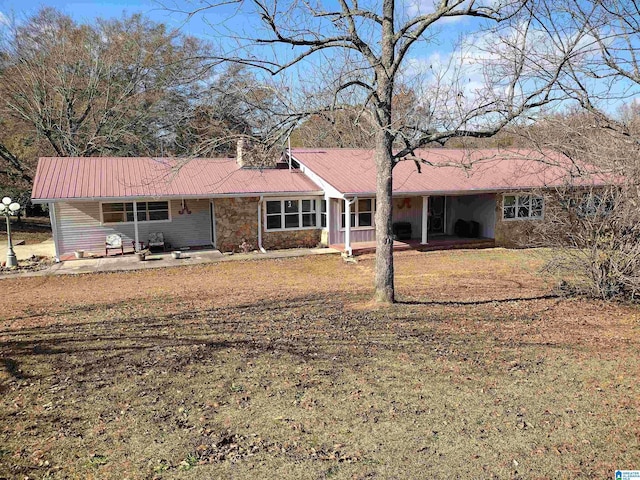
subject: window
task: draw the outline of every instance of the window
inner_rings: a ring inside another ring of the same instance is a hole
[[[543,206],[544,202],[542,197],[527,194],[525,195],[505,195],[503,198],[503,218],[507,220],[514,219],[541,219],[543,215]]]
[[[317,217],[316,206],[317,200],[302,200],[302,227],[315,227],[317,222]]]
[[[116,203],[102,203],[102,215],[103,223],[121,223],[134,221],[134,213],[133,202],[120,202]],[[161,221],[165,221],[170,220],[169,205],[169,201],[158,201],[154,202],[137,202],[138,222]]]
[[[351,205],[351,216],[350,223],[352,228],[368,228],[373,227],[373,220],[375,207],[373,199],[359,199]],[[342,202],[341,226],[344,230],[345,226],[345,207],[344,203],[346,200]]]
[[[282,203],[279,201],[266,201],[266,224],[268,230],[278,229],[282,229]]]
[[[605,198],[601,195],[593,193],[584,193],[577,205],[577,212],[580,217],[586,217],[605,216],[610,214],[614,207],[614,199],[605,195]]]
[[[327,200],[322,199],[320,202],[321,207],[320,216],[320,225],[323,229],[327,227]]]
[[[317,200],[313,199],[286,199],[284,200],[270,200],[266,202],[266,226],[267,230],[297,229],[306,228],[315,228],[317,225]]]

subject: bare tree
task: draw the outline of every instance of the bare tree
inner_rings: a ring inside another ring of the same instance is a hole
[[[282,137],[287,133],[284,129],[283,117],[288,108],[285,92],[272,84],[260,81],[248,68],[238,64],[229,64],[225,70],[221,71],[205,90],[200,94],[189,115],[179,124],[177,140],[177,153],[186,158],[236,153],[236,140],[242,137],[258,149],[264,149],[263,154],[257,155],[261,159],[261,163],[272,163],[280,156]]]
[[[237,17],[233,28],[218,24],[214,27],[221,36],[224,54],[214,57],[219,61],[229,61],[256,68],[274,77],[297,71],[300,78],[290,81],[306,96],[293,116],[296,121],[303,115],[327,111],[346,104],[361,106],[371,125],[377,172],[376,253],[375,299],[382,302],[394,302],[394,283],[392,216],[391,207],[393,168],[400,160],[413,159],[418,164],[423,161],[414,155],[416,149],[431,143],[443,144],[451,138],[492,136],[515,118],[552,100],[554,83],[560,71],[564,48],[547,52],[545,66],[558,65],[556,72],[546,69],[538,73],[537,57],[529,55],[533,46],[530,33],[538,28],[534,2],[525,0],[487,1],[463,0],[437,0],[431,5],[421,2],[339,0],[335,2],[270,1],[266,0],[211,2],[189,14],[196,15],[210,8],[235,11],[249,26],[243,31],[237,31]],[[418,85],[414,72],[419,63],[413,55],[418,48],[437,41],[444,22],[467,18],[479,26],[473,43],[484,46],[484,50],[469,46],[437,68],[427,65],[429,81],[421,83],[419,109],[411,109],[399,116],[394,101],[400,86],[416,89]],[[473,86],[466,80],[469,66],[481,80],[483,85]],[[324,94],[320,97],[309,95],[314,88]]]
[[[294,147],[323,147],[346,148],[373,148],[373,126],[369,123],[369,116],[363,116],[359,107],[348,106],[347,108],[339,109],[309,116],[301,122],[298,128],[292,133],[291,142]]]
[[[597,129],[616,132],[616,138],[622,141],[626,137],[627,144],[637,143],[639,139],[633,129],[637,110],[630,102],[636,101],[640,92],[640,61],[637,56],[640,37],[640,5],[634,0],[563,0],[552,3],[553,8],[538,12],[541,22],[545,27],[541,41],[555,43],[568,38],[580,37],[580,41],[572,43],[562,75],[558,79],[558,85],[570,99],[582,109],[585,115],[590,115],[589,122],[593,135]],[[575,112],[567,112],[575,118]]]
[[[190,108],[190,101],[206,71],[202,65],[202,59],[208,52],[201,41],[169,31],[162,25],[151,22],[138,15],[116,20],[98,20],[94,25],[83,25],[52,9],[46,8],[26,21],[15,26],[3,45],[2,67],[0,71],[0,109],[5,118],[22,123],[46,142],[56,156],[74,156],[159,154],[166,144],[171,144],[175,136],[175,126]],[[10,154],[4,155],[0,152],[3,159],[20,169]]]
[[[546,197],[545,203],[544,222],[530,222],[521,239],[523,245],[552,246],[552,250],[544,250],[543,256],[547,262],[546,268],[560,279],[560,285],[565,292],[582,294],[605,299],[620,297],[637,300],[640,289],[640,147],[632,138],[638,138],[640,123],[634,108],[626,108],[613,118],[617,126],[611,129],[611,123],[602,124],[602,114],[575,107],[565,112],[552,114],[541,118],[537,123],[512,130],[519,145],[535,149],[543,155],[550,151],[563,153],[570,161],[566,165],[566,186],[540,191],[538,195]]]
[[[622,298],[637,300],[640,293],[640,217],[637,185],[630,182],[612,186],[586,186],[579,188],[573,185],[540,191],[539,195],[545,197],[544,222],[535,222],[528,224],[528,231],[523,233],[522,239],[527,245],[552,246],[551,250],[542,250],[541,256],[546,259],[545,269],[559,279],[559,286],[565,293],[586,295],[601,299]]]
[[[637,55],[640,36],[640,6],[633,0],[563,0],[552,3],[552,7],[537,10],[536,14],[544,27],[540,32],[540,41],[545,44],[564,45],[567,53],[564,68],[556,83],[566,96],[563,110],[545,116],[534,125],[526,125],[514,132],[520,135],[519,141],[542,151],[551,149],[562,152],[576,164],[589,165],[580,171],[583,183],[589,183],[593,175],[606,175],[612,187],[586,188],[581,191],[567,188],[549,192],[554,207],[545,212],[546,222],[537,224],[532,235],[544,244],[560,246],[553,253],[550,268],[564,277],[563,284],[567,288],[603,298],[620,296],[637,298],[640,281],[640,239],[638,211],[640,192],[640,120],[637,101],[640,90],[640,62]],[[567,39],[580,38],[569,47]],[[542,70],[550,68],[545,62],[539,62]]]

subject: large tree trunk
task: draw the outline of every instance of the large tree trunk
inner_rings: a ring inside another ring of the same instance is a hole
[[[392,178],[393,160],[392,153],[393,139],[386,129],[380,129],[376,135],[376,145],[375,160],[377,173],[376,178],[376,211],[375,215],[376,231],[376,262],[375,295],[376,301],[384,303],[393,303],[395,299],[394,284],[392,209]]]
[[[381,48],[380,64],[376,71],[378,79],[376,117],[378,125],[375,138],[376,186],[376,200],[377,204],[375,217],[376,225],[376,263],[375,298],[378,302],[391,303],[395,302],[394,280],[392,214],[392,200],[393,136],[390,132],[392,117],[392,105],[394,78],[392,73],[394,61],[394,0],[383,0],[383,6]]]

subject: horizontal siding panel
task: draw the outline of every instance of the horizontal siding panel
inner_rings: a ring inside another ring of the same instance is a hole
[[[392,208],[393,222],[407,222],[411,224],[412,232],[412,239],[421,239],[422,233],[422,197],[394,197],[392,201]]]
[[[100,207],[98,202],[72,202],[55,204],[56,212],[58,242],[61,254],[69,253],[79,249],[89,252],[104,252],[104,245],[106,236],[112,233],[122,233],[124,245],[130,249],[133,235],[133,226],[123,225],[116,229],[101,225],[100,218]]]
[[[339,203],[343,200],[330,199],[330,208],[329,219],[330,223],[329,242],[331,244],[335,244],[344,243],[340,239],[341,237],[339,229],[341,220]]]
[[[202,246],[207,246],[211,245],[211,224],[209,204],[209,199],[202,199],[200,200],[190,200],[186,201],[188,209],[191,213],[178,213],[182,209],[182,205],[180,201],[171,201],[171,212],[172,220],[170,223],[152,224],[147,224],[150,231],[146,234],[145,241],[151,231],[163,232],[166,241],[170,243],[172,248]]]
[[[344,244],[344,230],[342,230],[340,226],[341,222],[341,212],[340,203],[343,200],[331,199],[330,206],[330,221],[331,225],[330,232],[330,244]],[[375,240],[375,229],[365,229],[367,230],[351,229],[351,242],[366,242]]]
[[[122,235],[125,251],[132,251],[135,235],[133,223],[106,225],[101,224],[99,202],[66,202],[54,204],[56,211],[56,226],[58,242],[61,254],[70,253],[76,250],[99,253],[104,251],[104,244],[107,235],[115,233]],[[168,222],[149,223],[139,222],[139,239],[146,243],[150,233],[163,232],[166,242],[170,243],[173,248],[203,246],[211,246],[209,199],[189,200],[187,204],[190,214],[185,212],[181,214],[182,205],[180,201],[170,201],[172,221]]]
[[[447,230],[451,235],[454,231],[454,226],[456,221],[460,219],[466,221],[477,221],[480,225],[480,236],[487,238],[494,238],[495,234],[496,210],[496,198],[495,194],[482,194],[480,195],[456,196],[447,198]]]

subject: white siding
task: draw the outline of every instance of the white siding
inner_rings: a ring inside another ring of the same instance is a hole
[[[330,224],[330,244],[344,244],[344,230],[341,230],[341,212],[340,203],[344,200],[331,199],[330,204]],[[358,242],[367,242],[375,240],[375,228],[365,229],[355,229],[351,228],[351,243]]]
[[[495,238],[495,226],[496,194],[479,194],[477,195],[471,195],[447,197],[447,234],[453,234],[455,222],[459,219],[467,221],[477,221],[480,225],[480,236],[487,238]]]
[[[112,233],[118,233],[122,234],[125,251],[132,250],[134,237],[134,227],[133,223],[102,225],[100,215],[100,202],[67,202],[69,203],[55,203],[58,239],[61,254],[69,253],[78,250],[84,250],[90,252],[104,252],[104,244],[106,236]],[[153,223],[139,222],[139,239],[146,243],[149,233],[160,232],[164,233],[165,241],[170,243],[173,248],[210,245],[211,241],[211,223],[208,198],[200,200],[188,200],[187,205],[192,214],[180,213],[182,206],[180,201],[170,201],[172,221]]]
[[[394,197],[392,201],[393,206],[392,208],[393,222],[407,222],[411,224],[412,230],[412,239],[421,239],[422,225],[422,197]]]

